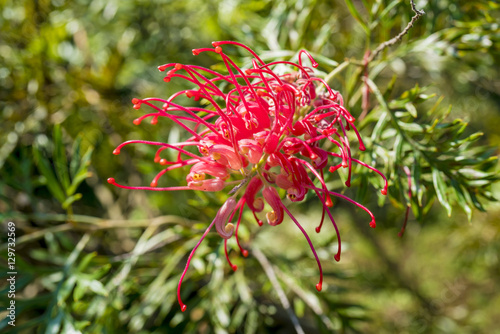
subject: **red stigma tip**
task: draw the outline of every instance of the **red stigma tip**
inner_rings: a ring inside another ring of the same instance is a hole
[[[182,304],[181,307],[181,311],[184,312],[186,311],[187,307],[185,304]]]
[[[248,257],[248,251],[247,250],[243,250],[242,253],[242,254],[244,257]]]
[[[213,47],[215,47],[219,46],[219,42],[215,41],[214,41],[211,43]]]
[[[162,165],[166,165],[167,164],[167,160],[162,158],[162,159],[159,160],[159,163]]]
[[[222,48],[220,46],[216,46],[215,48],[215,52],[219,54],[222,52]]]
[[[158,123],[158,119],[156,117],[152,119],[151,122],[152,125],[156,125]]]
[[[108,178],[107,181],[108,183],[113,184],[115,183],[115,179],[113,178]]]
[[[188,98],[190,98],[194,96],[194,93],[190,91],[188,91],[185,93]]]
[[[371,226],[369,227],[375,228],[376,226],[376,222],[373,220],[372,220],[369,225]]]
[[[170,82],[171,78],[168,76],[167,75],[164,79],[163,78],[164,82]]]
[[[318,283],[316,286],[317,291],[321,291],[322,289],[322,283]]]
[[[140,109],[141,105],[139,104],[134,104],[133,108],[136,109]]]
[[[237,265],[232,265],[232,270],[235,271],[238,269]]]
[[[119,149],[115,149],[115,151],[114,149],[112,153],[115,155],[119,155],[120,154],[120,150]]]
[[[364,145],[360,145],[359,148],[361,151],[365,151],[366,149],[366,147]]]
[[[320,233],[321,229],[319,226],[315,228],[316,233]]]
[[[387,195],[387,189],[385,188],[381,190],[381,194],[383,195]]]
[[[314,61],[313,60],[312,65],[315,69],[316,68],[318,67],[318,63]]]
[[[399,236],[401,238],[403,235],[404,234],[400,231],[398,234],[398,238]]]
[[[259,226],[262,226],[263,224],[264,223],[260,220],[257,222]]]
[[[332,207],[333,205],[333,203],[329,195],[326,199],[325,204],[327,207]]]
[[[134,98],[130,101],[134,104],[139,104],[141,101],[139,99],[135,98]]]
[[[158,70],[162,72],[166,70],[164,69],[168,68],[164,65],[160,65],[159,67],[158,65]]]
[[[197,55],[199,55],[199,51],[196,49],[192,49],[192,54],[196,56]]]
[[[323,118],[319,115],[315,115],[314,118],[315,121],[318,122]]]
[[[253,71],[252,69],[246,69],[245,71],[246,75],[251,75]]]
[[[136,125],[140,125],[141,121],[140,119],[134,119],[133,124]]]
[[[150,186],[153,187],[157,187],[157,181],[155,180],[151,182]]]
[[[161,162],[160,161],[160,156],[159,158],[158,156],[154,158],[154,162],[157,163]]]
[[[346,186],[349,187],[351,186],[350,180],[347,180],[345,183]]]
[[[338,263],[340,260],[340,255],[338,252],[334,257],[334,258]]]
[[[179,70],[183,68],[183,65],[179,63],[178,63],[173,67],[177,70]]]

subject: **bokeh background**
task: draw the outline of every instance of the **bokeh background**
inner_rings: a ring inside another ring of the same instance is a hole
[[[500,6],[497,1],[416,1],[416,6],[427,12],[400,43],[384,51],[369,67],[369,74],[397,116],[406,126],[396,131],[389,124],[380,138],[371,136],[384,109],[372,93],[369,112],[361,126],[363,136],[375,139],[365,156],[390,176],[392,192],[387,200],[376,195],[381,182],[361,174],[348,191],[331,179],[331,187],[341,189],[374,211],[378,224],[375,230],[367,228],[369,218],[348,203],[337,202],[332,210],[342,232],[343,259],[335,263],[336,236],[328,224],[318,236],[313,231],[321,216],[320,203],[312,198],[290,207],[313,238],[326,272],[326,285],[321,293],[316,292],[317,268],[304,239],[287,220],[277,228],[257,227],[250,212],[246,212],[241,236],[251,255],[244,259],[232,244],[230,255],[239,268],[234,274],[224,259],[221,240],[214,232],[200,248],[183,285],[183,297],[189,309],[181,313],[174,292],[187,255],[228,195],[196,192],[163,193],[117,189],[105,182],[109,176],[127,184],[147,185],[159,170],[152,158],[155,153],[138,145],[115,157],[111,152],[121,142],[132,139],[171,141],[184,136],[169,124],[133,126],[132,121],[143,113],[132,108],[132,97],[166,97],[181,88],[189,88],[182,80],[165,83],[156,66],[171,62],[191,63],[221,70],[220,60],[210,55],[192,56],[192,48],[209,47],[214,40],[235,40],[251,46],[266,60],[293,58],[302,47],[315,55],[323,74],[333,73],[330,85],[341,92],[354,117],[361,115],[362,65],[364,53],[399,33],[413,16],[408,0],[354,1],[331,0],[225,1],[0,0],[0,218],[2,222],[0,305],[8,305],[6,278],[7,241],[6,222],[16,223],[17,308],[16,327],[7,326],[6,312],[0,308],[0,331],[12,333],[290,333],[295,329],[271,282],[252,249],[269,261],[305,333],[497,333],[500,311],[500,206],[492,200],[500,194],[494,173],[500,140]],[[430,163],[423,162],[410,145],[392,149],[399,132],[421,143],[420,152],[434,152]],[[422,185],[423,200],[409,199],[403,165],[412,166],[414,181]],[[186,170],[169,173],[162,181],[170,185],[184,185]],[[398,238],[408,202],[412,207],[405,236]],[[226,48],[243,65],[249,56],[237,49]],[[445,173],[467,167],[463,178],[449,179]],[[450,115],[433,129],[433,118],[443,119],[448,110]],[[438,179],[431,179],[434,168]]]

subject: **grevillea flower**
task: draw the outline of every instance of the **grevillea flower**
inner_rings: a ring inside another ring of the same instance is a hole
[[[353,130],[359,150],[365,150],[361,137],[354,124],[355,118],[344,108],[341,94],[330,88],[324,80],[315,76],[313,69],[303,64],[302,57],[307,56],[314,69],[318,65],[307,51],[299,51],[298,63],[283,61],[265,63],[251,48],[236,42],[222,41],[213,43],[213,48],[193,49],[194,56],[208,51],[219,55],[227,69],[227,75],[200,66],[171,63],[159,66],[159,71],[166,72],[165,83],[177,77],[193,84],[193,89],[180,91],[165,99],[158,98],[132,99],[134,109],[147,106],[148,112],[134,121],[136,125],[149,118],[154,125],[161,117],[175,123],[187,132],[189,139],[178,143],[168,143],[139,140],[131,140],[121,144],[112,152],[118,155],[123,147],[132,144],[145,144],[158,147],[154,162],[166,167],[152,180],[150,186],[135,187],[118,184],[114,178],[107,179],[109,183],[121,188],[163,191],[185,190],[220,191],[227,188],[230,197],[222,206],[189,257],[178,286],[178,298],[182,310],[187,309],[180,297],[181,284],[195,251],[214,225],[217,231],[224,240],[226,257],[232,268],[237,269],[229,260],[226,241],[234,235],[243,255],[247,256],[249,252],[241,247],[238,237],[238,230],[245,205],[250,209],[259,225],[263,224],[259,216],[265,216],[269,225],[274,226],[283,223],[285,212],[303,233],[316,259],[320,274],[317,290],[321,291],[323,278],[321,264],[308,234],[283,203],[285,195],[291,202],[301,202],[310,191],[316,194],[323,206],[322,219],[315,232],[320,232],[326,212],[337,232],[338,250],[334,260],[340,261],[341,245],[339,231],[330,211],[332,196],[347,200],[367,212],[371,218],[369,225],[375,228],[375,220],[372,213],[364,206],[341,194],[329,190],[324,179],[325,172],[334,173],[341,168],[347,169],[346,187],[350,186],[353,165],[360,165],[377,173],[384,179],[385,185],[381,192],[387,194],[387,180],[380,171],[352,157],[351,141],[346,133]],[[169,170],[191,166],[186,178],[186,186],[158,187],[159,179]],[[253,56],[252,65],[245,69],[238,67],[223,51],[222,47],[228,44],[241,47]],[[195,100],[204,99],[206,107],[185,107],[177,102],[182,95]],[[161,157],[164,150],[176,151],[176,160],[170,161]],[[292,70],[285,74],[279,74],[272,70],[277,65],[286,65]],[[236,227],[230,222],[238,211]]]

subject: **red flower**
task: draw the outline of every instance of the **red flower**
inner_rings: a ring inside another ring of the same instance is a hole
[[[213,42],[213,48],[193,49],[194,56],[204,52],[212,52],[220,54],[229,74],[221,74],[203,67],[170,63],[158,67],[161,72],[168,70],[164,81],[168,82],[174,78],[181,78],[193,84],[196,88],[175,93],[169,99],[151,98],[132,100],[135,109],[140,109],[144,104],[154,111],[140,117],[133,122],[137,125],[149,117],[154,125],[161,116],[173,121],[190,134],[190,138],[181,143],[166,143],[135,140],[122,143],[112,153],[119,154],[122,147],[134,143],[142,143],[159,147],[154,161],[166,167],[152,181],[150,187],[132,187],[119,184],[112,178],[108,179],[109,183],[125,189],[219,191],[233,185],[229,198],[220,209],[215,218],[191,253],[178,285],[178,296],[182,311],[186,308],[180,297],[180,287],[194,252],[213,226],[225,241],[226,258],[235,271],[237,266],[232,265],[227,254],[227,241],[234,233],[242,254],[247,257],[248,252],[241,247],[237,235],[243,209],[246,203],[260,225],[259,213],[265,210],[265,202],[271,209],[265,212],[268,224],[274,226],[282,223],[286,212],[305,236],[317,261],[320,272],[320,280],[316,287],[321,291],[323,276],[320,262],[309,236],[283,203],[278,189],[283,189],[291,202],[302,201],[309,191],[315,192],[323,205],[323,217],[315,232],[320,232],[326,212],[337,232],[338,250],[335,259],[340,261],[341,243],[338,229],[329,209],[332,205],[331,196],[343,198],[363,209],[371,216],[370,226],[375,227],[374,215],[365,207],[343,195],[330,191],[324,181],[324,168],[333,173],[340,168],[348,168],[346,186],[350,186],[352,167],[353,163],[369,168],[382,176],[386,182],[381,194],[387,193],[387,180],[381,172],[351,156],[351,148],[347,133],[352,129],[357,137],[360,151],[366,149],[354,124],[355,118],[344,108],[342,96],[327,85],[322,79],[315,77],[313,69],[303,65],[301,56],[305,54],[316,68],[317,64],[307,51],[300,51],[298,64],[284,61],[266,63],[251,49],[237,42]],[[222,50],[221,45],[232,44],[243,48],[253,55],[252,67],[244,70],[238,67]],[[158,187],[159,178],[168,171],[188,165],[192,167],[186,178],[187,186]],[[208,102],[209,107],[185,107],[175,102],[181,94],[196,100],[203,99]],[[169,161],[160,157],[162,151],[168,149],[178,151],[177,160]],[[275,65],[290,65],[295,72],[284,74],[275,73],[272,69]],[[321,148],[324,141],[333,143],[336,153]],[[236,227],[229,222],[239,209]],[[196,146],[200,154],[192,153],[188,146]]]

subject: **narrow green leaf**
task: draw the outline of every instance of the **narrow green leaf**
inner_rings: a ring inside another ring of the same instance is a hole
[[[472,180],[483,179],[494,176],[496,175],[493,173],[488,173],[478,170],[470,168],[463,168],[458,170],[459,173],[466,178]]]
[[[446,208],[448,216],[451,216],[452,210],[450,203],[449,205],[448,197],[446,191],[446,186],[443,178],[439,170],[435,168],[432,168],[432,174],[433,182],[436,194],[439,201],[442,205]]]
[[[84,280],[79,280],[77,283],[73,292],[73,297],[74,301],[79,301],[84,295],[87,289],[87,288],[86,284]]]
[[[59,333],[59,331],[61,327],[61,323],[63,319],[64,314],[64,310],[63,308],[59,308],[57,315],[48,322],[46,329],[45,334],[54,334]]]
[[[71,153],[70,170],[70,174],[71,178],[74,178],[80,165],[81,155],[81,147],[82,137],[78,136],[75,140],[73,144]]]
[[[62,306],[65,302],[65,301],[70,294],[74,287],[76,282],[76,277],[74,276],[70,276],[61,286],[61,287],[58,292],[57,297],[57,304],[58,306]]]
[[[402,161],[403,147],[404,142],[403,137],[401,134],[397,134],[399,135],[396,135],[394,143],[394,151],[396,155],[396,161]]]
[[[398,124],[401,128],[402,129],[408,132],[417,133],[423,133],[424,131],[423,127],[420,125],[416,123],[409,123],[398,121]]]
[[[361,174],[361,181],[358,187],[355,197],[357,202],[363,202],[368,191],[368,183],[369,185],[367,174]]]
[[[475,207],[479,210],[483,212],[485,212],[486,211],[482,205],[479,201],[476,195],[473,191],[468,191],[469,194],[472,202]]]
[[[85,169],[78,174],[76,176],[73,180],[69,188],[68,189],[68,193],[69,195],[73,195],[75,191],[76,191],[79,185],[87,178],[91,176],[91,173],[86,171]]]
[[[467,200],[463,191],[461,187],[456,180],[451,180],[451,184],[454,188],[458,203],[467,215],[469,223],[470,221],[471,223],[472,215],[472,211],[470,207],[467,202]]]
[[[382,114],[378,120],[373,130],[371,138],[371,141],[374,142],[378,141],[388,121],[388,111]]]
[[[410,102],[409,102],[405,104],[405,109],[410,113],[413,118],[417,118],[417,112],[416,108],[414,104]]]
[[[90,163],[91,156],[93,152],[93,148],[92,147],[87,150],[87,151],[81,159],[78,168],[73,177],[71,184],[67,189],[67,194],[69,195],[73,195],[76,191],[81,182],[82,182],[91,175],[88,171],[88,170]]]
[[[62,133],[61,128],[59,124],[54,126],[53,136],[54,144],[54,153],[53,160],[56,174],[64,190],[66,191],[70,184],[70,180],[68,171],[67,160],[64,144],[62,138]]]
[[[345,0],[347,6],[351,14],[358,22],[362,27],[367,34],[371,33],[367,25],[362,18],[359,12],[355,6],[352,0]]]
[[[62,203],[62,208],[66,210],[72,203],[82,198],[82,194],[78,193],[77,194],[70,196]]]
[[[90,163],[91,158],[93,151],[94,147],[90,147],[86,152],[82,158],[80,162],[80,167],[77,173],[81,171],[83,168],[87,167]]]
[[[258,318],[259,316],[255,308],[252,308],[248,313],[245,323],[244,333],[247,334],[253,334],[257,332],[258,322]]]
[[[232,313],[231,318],[231,324],[230,329],[231,329],[235,332],[241,326],[242,322],[248,311],[248,305],[244,304],[239,304]]]
[[[392,92],[395,86],[395,84],[397,79],[397,75],[393,75],[390,82],[387,85],[386,91],[385,91],[383,95],[384,99],[389,99]]]
[[[73,323],[74,319],[68,314],[66,314],[66,315],[64,318],[62,333],[81,334],[82,332],[76,329],[75,326],[76,324]]]
[[[85,270],[89,264],[91,260],[97,256],[97,252],[93,251],[95,252],[93,252],[86,254],[80,262],[76,270],[76,272],[81,272]]]
[[[98,279],[102,277],[106,274],[108,273],[108,272],[112,267],[110,263],[106,264],[93,271],[89,276],[92,279]]]
[[[437,109],[441,103],[444,99],[444,97],[443,95],[439,97],[434,105],[427,111],[427,115],[431,115],[436,112]],[[450,105],[448,109],[451,109],[451,107]]]
[[[100,281],[96,280],[93,280],[89,282],[88,286],[91,291],[99,295],[104,296],[108,296],[108,292],[104,286]]]
[[[346,68],[347,68],[350,63],[348,62],[350,61],[344,61],[336,67],[336,68],[326,75],[325,79],[325,82],[330,83],[330,82],[335,76],[341,72]]]
[[[45,177],[46,181],[46,185],[53,196],[61,203],[65,202],[66,197],[63,190],[58,181],[52,170],[51,165],[47,158],[43,154],[40,149],[33,145],[33,153],[34,159],[39,170],[41,174]]]

